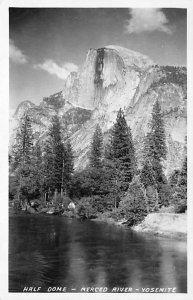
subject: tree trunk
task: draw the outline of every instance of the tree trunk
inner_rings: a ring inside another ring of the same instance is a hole
[[[54,196],[54,202],[56,205],[57,199],[58,192],[57,189],[55,189]]]
[[[159,200],[157,188],[156,186],[155,191],[156,198],[155,209],[156,207],[157,209]]]
[[[63,188],[63,187],[61,187],[61,200],[63,197],[63,193],[64,195]]]
[[[18,195],[17,199],[18,197],[18,202],[20,206],[22,205],[20,197],[21,183],[21,176],[20,174],[19,183],[18,190],[17,191]]]
[[[146,192],[146,188],[143,189],[144,197],[146,205],[147,212],[149,213],[149,206]]]

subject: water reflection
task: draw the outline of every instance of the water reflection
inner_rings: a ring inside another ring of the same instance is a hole
[[[42,286],[41,291],[47,291],[48,286],[66,286],[69,292],[75,287],[79,292],[81,287],[105,286],[110,289],[114,287],[133,287],[133,289],[144,287],[176,287],[178,292],[186,292],[186,243],[181,241],[177,241],[161,238],[144,236],[126,229],[92,222],[86,222],[82,223],[77,220],[67,219],[63,217],[43,216],[17,215],[10,218],[9,271],[9,291],[16,292],[22,291],[25,286]]]

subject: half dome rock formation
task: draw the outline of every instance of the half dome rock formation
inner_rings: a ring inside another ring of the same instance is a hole
[[[159,66],[154,64],[153,61],[146,56],[123,47],[110,45],[102,48],[89,50],[84,65],[80,68],[79,72],[72,72],[65,81],[63,90],[42,100],[39,106],[37,106],[28,101],[22,102],[18,107],[11,121],[15,129],[11,131],[11,144],[13,143],[16,129],[19,125],[19,121],[23,112],[28,110],[33,122],[33,127],[37,139],[43,140],[53,115],[57,113],[61,119],[62,124],[69,132],[74,152],[76,169],[84,168],[88,161],[88,153],[90,144],[95,127],[98,122],[101,127],[106,141],[108,138],[108,133],[116,118],[117,112],[121,107],[124,111],[125,115],[128,124],[131,128],[138,158],[139,164],[143,149],[143,139],[149,129],[148,124],[151,117],[152,108],[157,98],[161,105],[165,123],[168,151],[167,160],[165,164],[165,172],[168,176],[175,169],[180,168],[185,154],[186,120],[186,67]]]
[[[63,97],[69,101],[74,105],[80,107],[93,110],[95,109],[113,112],[121,107],[123,108],[129,104],[132,100],[136,89],[140,80],[139,74],[152,66],[153,62],[145,56],[133,51],[117,46],[107,46],[107,47],[96,49],[89,49],[86,60],[79,74],[75,73],[70,74],[66,81],[63,92]]]

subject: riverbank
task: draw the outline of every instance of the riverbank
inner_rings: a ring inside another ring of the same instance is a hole
[[[147,234],[151,234],[161,236],[173,238],[186,239],[187,235],[187,214],[163,213],[151,213],[145,217],[145,218],[140,224],[132,226],[128,226],[127,219],[124,218],[120,219],[112,218],[109,214],[103,213],[98,214],[96,218],[90,219],[91,221],[96,222],[101,222],[113,225],[125,227],[129,227],[136,232]],[[42,209],[38,212],[31,208],[26,211],[28,213],[43,215],[42,214],[50,215],[48,214],[59,214],[51,210],[53,208],[48,208]],[[65,211],[59,215],[69,218],[82,218],[78,214],[71,211]]]
[[[143,233],[147,233],[155,235],[169,237],[173,238],[186,239],[187,235],[187,214],[164,213],[152,213],[148,215],[147,215],[142,223],[139,224],[131,227],[131,229],[137,232]],[[98,218],[92,220],[92,221],[97,222],[104,222],[109,224],[113,224],[119,226],[127,226],[126,219],[116,220],[112,218],[106,217],[101,214]]]
[[[151,233],[158,235],[170,237],[181,238],[186,238],[187,236],[187,214],[163,213],[152,213],[147,216],[141,224],[132,227],[132,229],[138,232]]]

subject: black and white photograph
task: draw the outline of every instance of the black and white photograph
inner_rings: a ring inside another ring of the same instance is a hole
[[[174,6],[147,6],[101,7],[95,2],[95,7],[73,6],[59,7],[39,6],[15,6],[13,1],[8,8],[9,22],[8,30],[9,68],[8,163],[8,194],[6,203],[8,215],[8,295],[16,293],[29,294],[52,293],[53,298],[59,294],[90,294],[94,293],[127,295],[131,300],[133,294],[154,294],[155,299],[157,294],[181,294],[188,295],[187,220],[188,211],[187,198],[187,143],[188,139],[187,122],[187,6]]]

